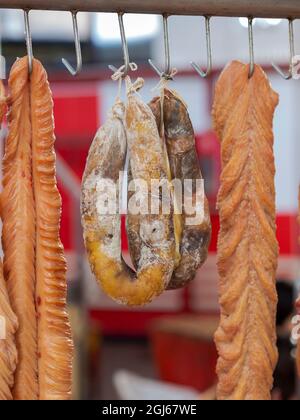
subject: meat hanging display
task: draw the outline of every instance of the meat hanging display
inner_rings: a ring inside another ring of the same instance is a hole
[[[14,383],[14,375],[17,364],[17,353],[15,339],[16,332],[18,328],[18,322],[16,316],[12,310],[6,286],[3,275],[3,266],[1,260],[0,265],[0,400],[13,400],[12,391]],[[0,123],[1,125],[6,109],[6,100],[4,87],[2,82],[0,80]]]
[[[143,241],[141,255],[136,273],[129,268],[122,259],[121,246],[121,231],[120,212],[117,205],[114,212],[105,215],[100,211],[101,189],[104,184],[112,185],[116,188],[115,197],[119,204],[121,192],[119,181],[120,172],[124,171],[128,141],[132,173],[134,180],[144,180],[149,188],[152,179],[160,180],[167,180],[167,173],[162,156],[162,148],[158,131],[154,117],[150,109],[135,93],[144,83],[139,79],[134,85],[127,78],[128,103],[126,110],[123,104],[117,101],[106,123],[98,132],[90,150],[83,181],[81,209],[85,243],[92,270],[103,289],[110,297],[119,302],[131,306],[145,305],[163,292],[169,283],[174,269],[175,244],[173,226],[170,217],[162,214],[156,215],[147,214],[143,216],[142,225],[140,231]]]
[[[20,326],[17,335],[17,346],[19,358],[15,379],[13,395],[15,399],[65,400],[71,398],[72,370],[72,344],[70,327],[66,310],[66,264],[62,245],[59,238],[59,232],[61,212],[61,200],[56,184],[54,142],[53,103],[46,73],[40,62],[33,59],[32,75],[28,71],[28,59],[25,57],[16,61],[12,69],[9,81],[10,92],[9,133],[6,143],[3,167],[3,194],[2,198],[4,269],[11,301],[18,318]]]
[[[221,143],[222,165],[221,185],[218,197],[218,205],[221,226],[218,245],[218,261],[221,314],[221,321],[215,339],[219,355],[217,370],[219,381],[217,393],[219,400],[268,400],[273,383],[273,371],[277,362],[276,335],[275,320],[277,300],[275,281],[278,253],[278,244],[276,239],[275,204],[273,137],[272,129],[274,112],[278,102],[278,96],[272,89],[262,69],[256,65],[253,77],[249,78],[249,66],[238,62],[232,62],[223,72],[216,86],[213,114],[214,126]]]

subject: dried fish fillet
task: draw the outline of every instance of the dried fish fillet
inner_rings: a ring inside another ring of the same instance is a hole
[[[127,140],[130,153],[133,179],[137,181],[142,179],[149,187],[151,180],[167,181],[166,172],[162,157],[162,149],[158,131],[154,117],[150,109],[136,94],[136,86],[142,85],[142,81],[138,80],[133,86],[128,78],[127,84],[128,92],[128,104],[125,112],[123,104],[118,101],[114,106],[106,123],[97,133],[90,150],[83,180],[81,205],[82,221],[85,243],[91,268],[103,290],[113,299],[128,306],[141,306],[147,304],[162,293],[170,281],[174,267],[175,244],[173,228],[170,218],[162,214],[156,215],[147,214],[143,215],[140,230],[143,240],[140,258],[137,267],[136,273],[123,262],[121,248],[120,216],[118,208],[109,214],[102,213],[100,204],[103,200],[103,190],[104,180],[116,188],[115,198],[120,199],[119,172],[124,170],[127,145]],[[150,202],[151,194],[148,188],[143,200]]]
[[[66,262],[59,234],[61,214],[61,198],[57,186],[55,164],[56,163],[54,145],[55,141],[53,113],[53,101],[45,69],[39,61],[34,60],[30,86],[31,119],[32,129],[32,168],[36,215],[36,255],[35,259],[36,273],[36,303],[38,323],[38,366],[39,400],[65,400],[71,398],[72,370],[72,342],[71,331],[66,306],[67,285],[66,280]]]
[[[18,326],[17,319],[11,308],[5,282],[3,275],[3,267],[1,261],[0,266],[0,400],[13,400],[12,391],[14,383],[14,374],[17,364],[17,353],[15,341],[15,336]]]

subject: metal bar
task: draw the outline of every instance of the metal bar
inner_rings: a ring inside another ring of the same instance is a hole
[[[70,11],[75,10],[93,12],[116,12],[181,15],[192,15],[229,16],[236,17],[243,16],[247,17],[251,16],[255,17],[274,18],[300,18],[300,0],[0,0],[0,8],[51,10]]]

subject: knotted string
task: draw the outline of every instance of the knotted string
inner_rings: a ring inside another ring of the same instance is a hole
[[[126,66],[124,65],[122,65],[111,77],[112,80],[118,82],[119,82],[118,94],[118,98],[122,97],[121,96],[122,87],[122,83],[123,79],[124,79]],[[129,64],[130,70],[134,72],[135,71],[137,71],[138,67],[136,63],[135,64],[134,62]]]

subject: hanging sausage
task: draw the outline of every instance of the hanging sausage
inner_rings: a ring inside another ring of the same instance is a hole
[[[298,373],[300,377],[300,338],[298,338],[297,347],[296,360],[298,372]],[[297,314],[300,315],[300,295],[296,303],[296,306]],[[299,211],[298,222],[300,225],[300,187],[299,190],[299,197],[298,195]],[[300,243],[300,239],[299,237],[299,241]]]
[[[255,66],[253,77],[249,78],[249,66],[234,61],[223,72],[217,84],[213,109],[214,126],[221,143],[222,165],[221,185],[218,198],[221,228],[218,245],[218,265],[220,280],[221,323],[215,337],[219,355],[217,370],[219,379],[218,390],[218,398],[222,400],[269,400],[273,382],[273,371],[277,363],[276,334],[275,320],[277,301],[275,281],[278,253],[278,244],[276,239],[275,204],[273,137],[272,127],[274,112],[278,102],[278,95],[272,90],[264,72],[259,66]]]
[[[191,192],[192,205],[189,210],[189,205],[183,198],[182,209],[182,214],[180,214],[180,223],[182,227],[181,236],[179,242],[179,263],[174,272],[172,280],[169,286],[169,289],[184,287],[195,278],[197,271],[203,264],[206,260],[211,237],[211,225],[208,200],[206,198],[204,188],[204,182],[196,150],[194,130],[188,112],[187,106],[176,92],[164,88],[161,98],[156,98],[151,102],[150,106],[156,117],[157,123],[160,127],[161,136],[166,145],[172,180],[179,180],[185,193]],[[187,182],[191,182],[191,191],[185,188]],[[161,114],[163,112],[163,121]]]

